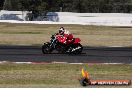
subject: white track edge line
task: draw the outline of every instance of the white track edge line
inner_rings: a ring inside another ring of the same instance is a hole
[[[74,63],[62,62],[52,62],[48,64],[128,64],[126,63]],[[4,61],[0,61],[0,64],[5,63],[9,63],[22,64],[36,64],[33,62],[16,62]],[[132,63],[127,63],[130,65],[132,65]],[[40,62],[40,64],[44,64],[46,63],[42,63]],[[38,64],[39,64],[39,63],[35,63]]]

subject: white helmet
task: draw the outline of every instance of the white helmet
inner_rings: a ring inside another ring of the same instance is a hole
[[[59,32],[60,34],[64,34],[65,30],[64,27],[60,27]]]

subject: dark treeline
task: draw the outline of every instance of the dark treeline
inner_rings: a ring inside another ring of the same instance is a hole
[[[4,0],[0,0],[0,9],[3,9]]]
[[[87,13],[85,12],[90,13],[128,13],[132,12],[132,0],[0,0],[0,9],[9,10],[18,10],[38,12],[38,13],[50,11],[55,12],[63,11],[66,12],[74,12]]]

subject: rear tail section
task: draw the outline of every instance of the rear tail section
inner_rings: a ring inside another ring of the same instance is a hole
[[[74,38],[74,43],[78,43],[82,40],[80,38]]]

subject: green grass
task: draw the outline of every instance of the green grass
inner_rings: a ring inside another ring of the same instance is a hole
[[[72,33],[73,33],[75,37],[80,37],[82,41],[81,40],[82,45],[93,46],[132,46],[132,28],[120,28],[112,27],[98,26],[80,25],[61,25],[63,24],[57,25],[39,24],[16,24],[4,23],[0,23],[0,44],[10,44],[15,45],[19,44],[28,45],[40,45],[44,43],[42,42],[46,42],[49,41],[51,35],[57,32],[59,28],[59,27],[63,26],[64,27]]]
[[[0,64],[0,88],[81,88],[81,87],[78,80],[81,76],[81,71],[80,71],[82,67],[89,71],[90,77],[90,78],[94,80],[97,79],[125,79],[132,80],[132,65],[99,65],[95,64],[91,65],[85,64],[81,65],[77,65],[59,64],[43,64],[39,65],[25,64],[16,64],[8,63],[6,64]],[[124,88],[124,86],[106,86],[109,88]],[[92,86],[89,88],[105,88],[104,86],[92,87]],[[125,86],[125,88],[129,88],[132,87],[132,86]]]

